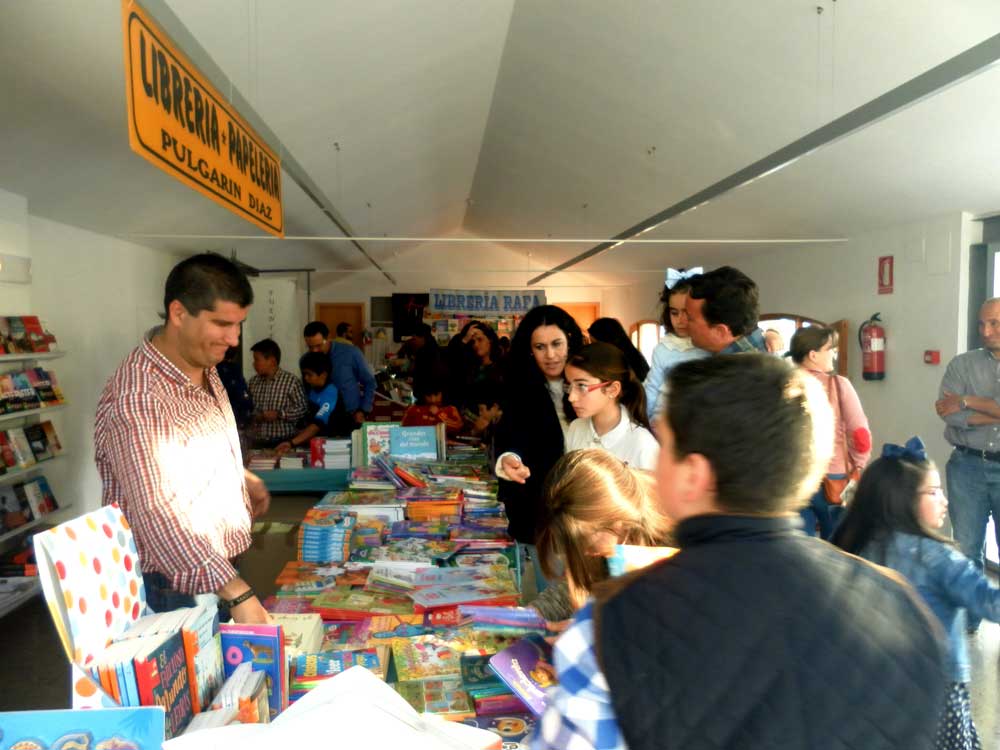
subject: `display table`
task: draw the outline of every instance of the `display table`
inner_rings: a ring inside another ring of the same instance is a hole
[[[286,469],[264,470],[255,472],[264,482],[271,493],[323,493],[347,489],[350,471],[346,469],[331,469],[305,468],[303,469]]]

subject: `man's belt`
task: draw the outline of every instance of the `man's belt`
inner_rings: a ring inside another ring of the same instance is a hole
[[[1000,452],[996,451],[977,450],[963,445],[954,445],[955,450],[975,456],[979,457],[985,460],[996,462],[1000,462]]]

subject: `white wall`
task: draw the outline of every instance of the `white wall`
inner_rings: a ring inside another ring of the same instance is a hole
[[[30,259],[31,255],[28,240],[28,211],[27,200],[21,196],[0,190],[0,255],[11,255]],[[0,315],[10,315],[29,314],[31,310],[31,284],[0,283]]]
[[[298,298],[295,279],[283,277],[266,275],[250,279],[254,294],[254,301],[243,327],[243,372],[247,382],[254,374],[250,348],[256,342],[269,337],[278,344],[282,354],[281,367],[297,375],[297,356],[303,346],[300,321],[302,306],[298,304]]]
[[[51,362],[70,406],[51,416],[66,448],[66,458],[52,464],[46,471],[60,503],[73,502],[73,516],[99,507],[101,495],[100,481],[94,464],[93,431],[97,400],[107,380],[119,363],[137,345],[145,331],[158,324],[166,275],[179,258],[160,251],[29,215],[27,231],[33,263],[33,312],[46,321],[67,356]]]
[[[894,227],[855,238],[843,246],[809,249],[788,249],[744,259],[735,258],[730,262],[756,281],[761,291],[761,313],[776,312],[805,315],[826,321],[848,319],[852,333],[849,349],[849,372],[872,426],[876,452],[885,441],[900,443],[916,433],[922,437],[935,461],[943,467],[949,452],[942,435],[943,425],[932,408],[947,361],[965,349],[969,244],[980,241],[982,225],[965,214],[954,213],[930,218],[918,224]],[[887,332],[886,380],[865,382],[861,377],[861,356],[856,336],[857,327],[874,312],[880,312]],[[891,254],[895,259],[894,293],[890,295],[877,295],[877,257]],[[941,365],[924,365],[923,352],[929,348],[941,351]]]

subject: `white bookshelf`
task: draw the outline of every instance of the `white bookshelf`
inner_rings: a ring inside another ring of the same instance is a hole
[[[64,409],[67,405],[63,403],[23,411],[0,414],[0,423],[38,415],[39,417]]]
[[[25,579],[24,584],[12,589],[4,591],[0,591],[0,617],[4,617],[39,594],[42,590],[40,580],[36,577],[29,579]]]
[[[22,478],[30,476],[43,470],[53,461],[59,460],[65,457],[66,453],[61,453],[50,458],[34,464],[25,468],[12,469],[8,468],[7,472],[0,477],[0,486],[20,481]]]
[[[72,505],[65,505],[58,507],[53,511],[22,525],[0,535],[0,543],[5,541],[46,523],[50,523],[49,518],[58,514],[72,507]]]
[[[10,362],[39,361],[56,359],[64,356],[68,353],[64,351],[56,351],[52,352],[21,353],[17,354],[6,354],[0,355],[0,365]]]

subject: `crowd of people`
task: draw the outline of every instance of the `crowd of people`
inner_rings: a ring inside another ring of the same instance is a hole
[[[423,326],[402,349],[418,400],[406,413],[406,424],[445,424],[451,435],[472,434],[489,443],[511,534],[533,570],[538,609],[558,633],[554,664],[558,678],[533,741],[537,748],[772,747],[847,748],[979,748],[968,691],[970,673],[965,637],[983,620],[1000,621],[1000,593],[982,572],[986,519],[1000,509],[1000,409],[993,390],[1000,374],[1000,300],[988,300],[979,314],[984,348],[959,355],[949,364],[936,405],[954,450],[946,471],[951,504],[919,438],[885,446],[873,462],[870,426],[850,381],[835,372],[836,332],[821,325],[799,328],[785,348],[759,328],[758,287],[738,269],[724,267],[677,280],[662,293],[664,336],[647,364],[616,320],[598,319],[585,334],[567,311],[549,304],[526,312],[507,347],[488,324],[473,320],[443,348]],[[214,592],[237,621],[264,621],[268,616],[238,572],[238,557],[249,547],[251,519],[268,508],[267,488],[241,464],[235,405],[217,371],[253,299],[240,269],[216,255],[183,260],[166,281],[164,326],[151,332],[109,381],[99,405],[95,437],[105,502],[119,502],[136,535],[151,607],[181,606],[197,593]],[[359,350],[316,321],[305,327],[300,379],[280,367],[282,352],[271,339],[252,345],[255,374],[246,389],[253,440],[286,451],[317,435],[350,433],[372,410],[375,381]],[[677,547],[669,560],[611,579],[604,559],[617,544]],[[949,514],[958,543],[940,532]]]

